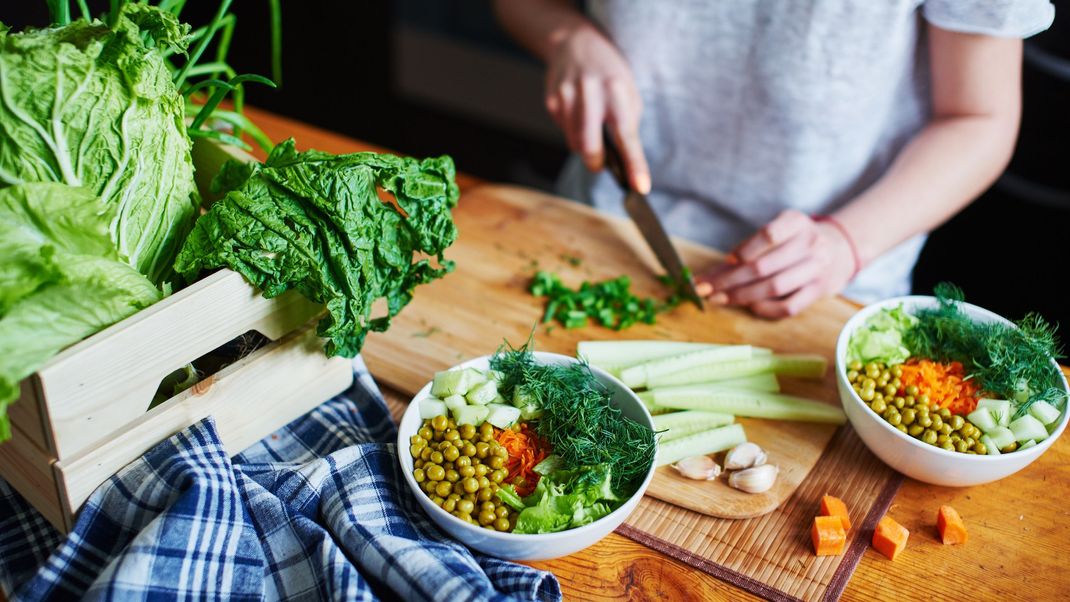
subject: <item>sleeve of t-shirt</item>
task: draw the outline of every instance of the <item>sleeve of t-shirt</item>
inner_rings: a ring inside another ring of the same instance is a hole
[[[928,22],[940,28],[956,32],[980,34],[1001,37],[1011,37],[1024,38],[1048,29],[1054,20],[1054,5],[1047,0],[925,0],[923,7],[923,15]]]

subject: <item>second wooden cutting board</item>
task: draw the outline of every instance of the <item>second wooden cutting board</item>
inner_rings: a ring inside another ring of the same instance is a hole
[[[363,355],[374,377],[381,383],[408,395],[414,394],[438,371],[475,356],[493,352],[504,340],[521,345],[534,330],[537,349],[573,355],[579,340],[650,339],[755,344],[786,353],[820,353],[832,359],[836,336],[856,308],[842,300],[824,300],[793,319],[776,322],[758,319],[736,309],[709,307],[705,313],[687,304],[659,317],[657,325],[639,325],[621,333],[594,326],[575,330],[539,325],[543,302],[527,293],[528,282],[538,268],[556,272],[569,284],[629,275],[637,295],[664,297],[665,291],[655,278],[661,270],[633,224],[558,198],[522,188],[502,186],[481,186],[467,190],[453,215],[461,236],[445,255],[457,263],[457,270],[443,279],[417,289],[413,302],[397,317],[388,334],[369,336]],[[705,514],[726,518],[747,518],[771,512],[792,494],[816,462],[834,432],[833,426],[750,419],[742,419],[748,438],[769,451],[769,461],[781,467],[775,488],[763,494],[746,494],[729,488],[724,480],[701,482],[680,478],[669,466],[659,469],[646,494]],[[839,404],[831,373],[822,382],[787,382],[784,391]],[[717,263],[719,255],[703,246],[677,241],[683,259],[695,270]]]

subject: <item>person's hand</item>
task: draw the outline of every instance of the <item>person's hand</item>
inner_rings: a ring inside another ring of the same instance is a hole
[[[779,318],[795,315],[819,299],[842,291],[854,274],[856,268],[854,251],[844,232],[831,223],[815,220],[796,210],[786,210],[743,243],[727,258],[726,262],[697,277],[699,293],[716,303],[745,306],[761,317]]]
[[[639,192],[648,193],[650,188],[649,170],[640,142],[638,129],[642,103],[629,68],[624,58],[613,44],[595,28],[590,25],[576,28],[560,40],[548,61],[545,103],[551,116],[564,133],[570,150],[581,155],[588,169],[596,171],[602,168],[604,157],[602,129],[606,123],[622,156],[631,186]]]

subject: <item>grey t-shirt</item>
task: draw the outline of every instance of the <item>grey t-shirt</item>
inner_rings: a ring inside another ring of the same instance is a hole
[[[1055,9],[1047,0],[676,0],[668,3],[645,0],[590,0],[590,13],[618,46],[632,68],[644,106],[640,132],[653,180],[651,201],[671,233],[728,251],[787,207],[811,214],[828,214],[878,180],[904,145],[925,125],[930,113],[928,60],[925,21],[947,30],[1024,38],[1050,27]],[[925,238],[918,235],[879,257],[857,276],[844,294],[863,302],[909,293],[911,273]],[[574,156],[561,176],[560,193],[620,214],[622,193],[606,173],[590,174]],[[903,210],[909,210],[911,198],[902,198]]]

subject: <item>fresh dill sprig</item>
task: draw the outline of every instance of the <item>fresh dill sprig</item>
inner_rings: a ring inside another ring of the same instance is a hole
[[[656,450],[653,431],[622,415],[621,411],[610,404],[611,394],[596,378],[585,363],[572,363],[565,365],[537,364],[532,351],[533,346],[530,340],[523,347],[513,348],[506,343],[491,360],[491,368],[503,373],[499,390],[509,399],[518,385],[540,405],[542,413],[536,424],[536,432],[549,443],[555,455],[560,456],[569,470],[601,464],[611,467],[613,489],[620,495],[626,496],[634,492],[650,468]]]
[[[960,288],[942,282],[933,290],[939,302],[938,308],[918,310],[915,314],[919,321],[904,333],[904,342],[914,356],[944,361],[960,361],[982,390],[1019,403],[1018,415],[1024,414],[1032,403],[1042,400],[1060,408],[1066,400],[1058,372],[1050,360],[1063,358],[1054,326],[1045,321],[1039,314],[1031,313],[1015,324],[1018,328],[1002,323],[977,323],[963,312],[959,303],[965,299]]]

